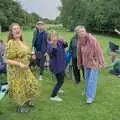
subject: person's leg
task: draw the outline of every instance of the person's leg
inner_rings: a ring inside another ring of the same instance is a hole
[[[88,81],[90,72],[90,69],[88,68],[84,68],[84,95],[87,96]]]
[[[63,72],[56,74],[56,76],[57,80],[56,78],[57,82],[52,92],[51,97],[53,97],[57,96],[57,94],[59,90],[62,86],[64,82],[64,72]]]
[[[116,77],[116,73],[114,69],[110,69],[109,72],[111,74],[115,75]]]
[[[73,72],[74,74],[75,80],[77,84],[80,83],[80,71],[77,66],[77,59],[72,59]]]
[[[40,59],[36,58],[36,60],[35,60],[38,67],[40,67]]]
[[[84,80],[85,78],[84,71],[84,67],[83,66],[81,67],[83,78]]]
[[[120,75],[120,68],[117,68],[113,71],[115,71],[115,73],[117,76]]]
[[[116,76],[120,75],[120,68],[114,68],[110,70],[109,69],[109,73],[110,73]]]
[[[95,97],[96,91],[96,86],[97,82],[98,72],[100,70],[96,69],[92,68],[94,69],[88,69],[89,73],[87,80],[88,79],[87,93],[86,91],[87,99],[87,101],[90,103],[92,103]]]
[[[44,72],[44,66],[46,57],[43,55],[40,60],[40,76],[43,76]]]

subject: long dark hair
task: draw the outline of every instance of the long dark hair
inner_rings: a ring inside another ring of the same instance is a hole
[[[9,27],[9,28],[8,41],[12,39],[14,40],[13,33],[12,32],[13,26],[17,25],[20,26],[18,23],[12,23]],[[23,40],[23,38],[21,34],[20,39],[22,42]]]

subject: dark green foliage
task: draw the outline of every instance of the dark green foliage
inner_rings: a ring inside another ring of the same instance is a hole
[[[71,27],[73,27],[79,24],[85,25],[89,30],[100,32],[114,32],[112,31],[116,28],[120,29],[120,7],[119,0],[61,0],[62,6],[59,10],[61,11],[61,13],[59,17],[61,17],[61,21],[65,27],[71,30]]]
[[[25,25],[26,26],[32,26],[41,18],[35,13],[29,13],[25,11],[22,7],[20,3],[12,0],[0,0],[0,24],[2,25],[2,29],[3,31],[8,29],[8,27],[11,23],[16,22],[14,23],[18,23],[23,26]]]

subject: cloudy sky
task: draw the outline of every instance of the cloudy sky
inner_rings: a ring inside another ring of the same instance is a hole
[[[58,11],[57,7],[61,5],[60,0],[18,0],[16,1],[20,1],[24,9],[30,12],[34,12],[38,13],[41,17],[46,17],[50,19],[54,19],[55,17],[59,15],[59,11]]]

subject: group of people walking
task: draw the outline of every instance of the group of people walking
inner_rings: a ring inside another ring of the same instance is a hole
[[[100,69],[104,67],[104,61],[103,52],[101,47],[98,41],[93,35],[87,32],[84,26],[77,26],[75,29],[75,33],[70,42],[70,44],[66,41],[62,39],[61,40],[56,32],[57,31],[51,30],[50,32],[46,32],[44,29],[44,23],[41,21],[37,22],[37,23],[33,33],[32,51],[32,53],[30,49],[24,41],[22,35],[22,31],[20,25],[16,23],[14,23],[10,26],[8,39],[7,44],[5,57],[5,61],[7,64],[7,77],[9,88],[9,96],[16,102],[18,106],[17,108],[17,112],[27,112],[29,107],[30,106],[34,106],[35,97],[40,95],[39,94],[40,88],[39,83],[34,76],[31,71],[29,65],[31,56],[36,62],[36,63],[40,68],[40,75],[39,80],[43,80],[44,78],[44,65],[46,58],[47,54],[49,57],[49,66],[50,70],[55,77],[56,77],[56,81],[57,81],[51,93],[50,100],[55,101],[62,101],[63,99],[59,97],[58,98],[58,93],[62,87],[64,82],[65,71],[66,67],[65,50],[68,47],[69,52],[71,55],[72,64],[73,72],[75,78],[76,84],[79,84],[81,79],[80,71],[82,71],[82,73],[84,81],[84,94],[86,97],[86,103],[91,104],[95,99],[97,80],[99,72],[99,68]]]

